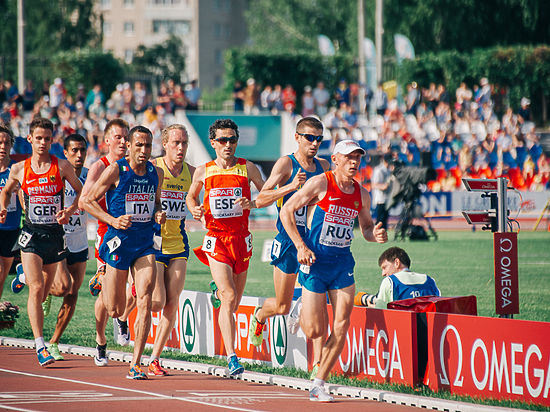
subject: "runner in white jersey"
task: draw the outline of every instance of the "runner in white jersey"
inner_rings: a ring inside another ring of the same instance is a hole
[[[54,333],[50,340],[49,351],[55,360],[63,360],[57,344],[75,312],[79,289],[83,281],[86,269],[86,263],[88,259],[87,220],[87,213],[78,208],[70,218],[68,224],[63,225],[66,245],[68,249],[67,259],[59,264],[54,281],[49,294],[56,296],[63,296],[63,302],[59,311]],[[76,175],[83,185],[87,176],[88,169],[83,166],[86,158],[87,142],[85,138],[78,134],[72,134],[64,139],[64,154],[69,162],[74,168]],[[66,206],[72,205],[76,198],[76,192],[66,180],[64,193]],[[72,287],[67,291],[61,283],[58,274],[67,269],[72,279]]]

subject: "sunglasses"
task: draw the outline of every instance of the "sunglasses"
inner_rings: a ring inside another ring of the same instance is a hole
[[[321,142],[324,138],[324,136],[322,135],[315,135],[304,133],[295,132],[299,135],[302,136],[307,140],[310,142],[315,142],[313,141]]]
[[[238,142],[238,138],[236,137],[222,137],[213,139],[212,140],[220,143],[224,145],[225,145],[229,142],[231,144],[235,144]]]

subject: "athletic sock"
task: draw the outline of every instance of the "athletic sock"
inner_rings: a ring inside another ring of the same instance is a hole
[[[367,299],[370,296],[367,294],[363,294],[365,295],[361,296],[361,302],[363,306],[368,306]]]
[[[315,378],[313,380],[313,385],[316,386],[323,387],[325,383],[325,381],[321,379]]]
[[[233,356],[235,356],[237,355],[233,352],[232,354],[228,354],[227,357],[228,362]]]
[[[40,337],[35,339],[36,351],[38,352],[43,348],[45,348],[45,342],[43,338],[44,337]]]
[[[19,282],[25,284],[26,286],[26,277],[24,271],[19,277]]]

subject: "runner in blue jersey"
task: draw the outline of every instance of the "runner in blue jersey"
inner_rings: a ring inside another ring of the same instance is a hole
[[[130,266],[134,275],[138,312],[135,325],[135,340],[133,357],[130,370],[127,376],[130,379],[147,379],[147,375],[140,368],[141,357],[150,328],[151,314],[152,292],[156,276],[155,251],[153,247],[153,219],[160,224],[165,223],[166,215],[161,209],[161,183],[164,178],[163,171],[149,162],[151,154],[153,137],[149,129],[142,126],[136,126],[130,130],[128,138],[129,156],[119,160],[106,168],[84,202],[84,209],[109,225],[99,251],[100,256],[107,264],[105,277],[102,283],[102,296],[103,302],[110,316],[115,318],[120,316],[124,311],[126,303],[126,282]],[[105,194],[108,212],[102,209],[98,202]]]
[[[315,158],[323,137],[323,124],[317,119],[313,117],[304,117],[297,123],[295,137],[298,147],[294,153],[280,158],[275,164],[270,175],[256,200],[257,207],[265,207],[276,201],[279,212],[288,199],[310,178],[323,173],[331,167],[327,160]],[[271,263],[274,267],[273,277],[276,297],[267,298],[261,307],[256,308],[250,324],[249,334],[251,343],[260,348],[263,340],[263,330],[266,319],[272,316],[288,314],[290,310],[299,266],[295,247],[284,228],[279,217],[276,223],[278,233],[273,243],[271,251]],[[298,231],[301,236],[305,236],[306,214],[306,206],[295,212],[295,217]],[[314,341],[315,365],[319,359],[323,343],[322,338]]]
[[[0,236],[3,240],[0,243],[0,298],[2,295],[4,283],[13,262],[15,252],[12,250],[16,242],[20,232],[22,209],[20,203],[17,198],[17,192],[14,192],[11,196],[7,210],[6,222],[0,225]],[[7,126],[0,125],[0,192],[4,187],[8,179],[10,173],[11,167],[15,162],[10,157],[10,152],[14,142],[14,136],[11,130]]]

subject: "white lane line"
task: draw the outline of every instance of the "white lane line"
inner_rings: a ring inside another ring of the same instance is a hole
[[[246,412],[260,412],[260,410],[247,409],[225,405],[221,405],[208,402],[205,402],[193,399],[181,397],[175,397],[151,392],[119,387],[70,379],[36,374],[25,372],[11,370],[0,368],[0,372],[10,373],[38,378],[54,380],[93,386],[110,389],[129,392],[138,393],[168,400],[176,400],[210,406]]]
[[[8,406],[6,405],[0,404],[0,409],[4,409],[17,411],[24,412],[40,412],[35,410],[26,409],[15,407]]]

